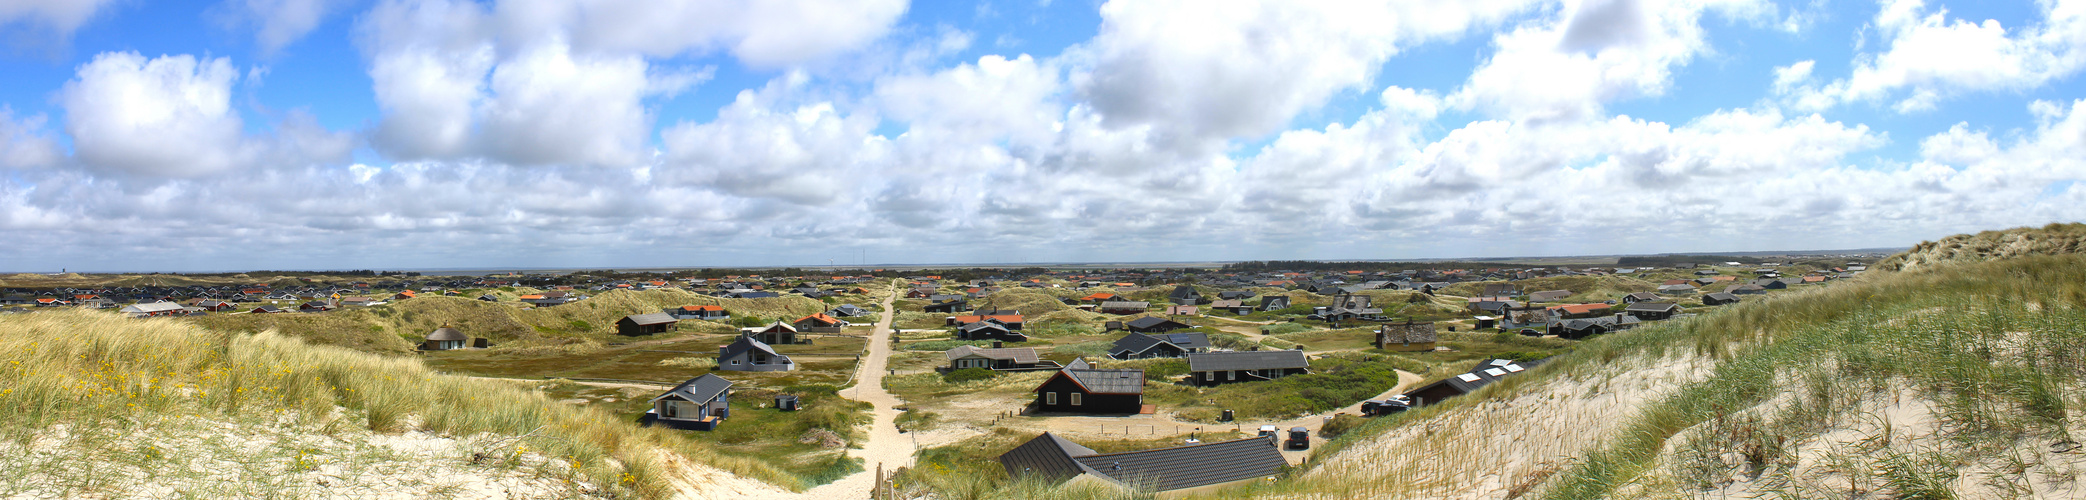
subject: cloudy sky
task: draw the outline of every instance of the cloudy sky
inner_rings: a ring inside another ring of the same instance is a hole
[[[2086,219],[2086,20],[2086,1],[1506,0],[1364,2],[1171,0],[944,2],[893,0],[205,0],[0,0],[0,271],[551,267],[1418,258],[1896,247],[1960,232]]]

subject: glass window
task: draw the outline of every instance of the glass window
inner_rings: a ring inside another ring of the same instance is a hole
[[[1045,392],[1045,405],[1057,405],[1057,392]]]
[[[1080,393],[1074,392],[1070,394],[1070,404],[1074,406],[1082,405],[1082,394]]]
[[[1237,371],[1227,371],[1227,380],[1236,380],[1237,376]]]

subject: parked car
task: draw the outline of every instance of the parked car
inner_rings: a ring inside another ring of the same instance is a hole
[[[1285,449],[1302,450],[1309,449],[1310,445],[1309,438],[1309,429],[1300,426],[1290,429],[1288,438],[1285,442]]]

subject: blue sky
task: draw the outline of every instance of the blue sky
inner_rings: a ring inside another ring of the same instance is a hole
[[[1955,233],[2081,219],[2086,135],[2079,71],[2086,66],[2086,7],[2078,2],[1651,0],[1396,2],[1089,0],[979,2],[689,0],[656,2],[252,0],[170,2],[11,0],[0,2],[0,221],[1,271],[744,265],[789,265],[860,259],[883,263],[951,263],[1471,257],[1896,247]]]

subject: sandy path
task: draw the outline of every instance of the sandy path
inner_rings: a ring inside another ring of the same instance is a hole
[[[861,449],[848,449],[848,455],[864,459],[865,470],[804,492],[806,497],[824,499],[849,499],[869,497],[876,479],[874,473],[880,465],[887,474],[893,469],[913,465],[915,448],[911,437],[898,433],[895,421],[900,400],[882,387],[882,381],[887,371],[893,320],[897,314],[886,314],[877,322],[869,339],[868,352],[857,366],[857,381],[853,387],[840,393],[844,397],[870,403],[874,406],[872,427]],[[894,284],[893,292],[881,303],[885,311],[891,311],[897,292]]]

